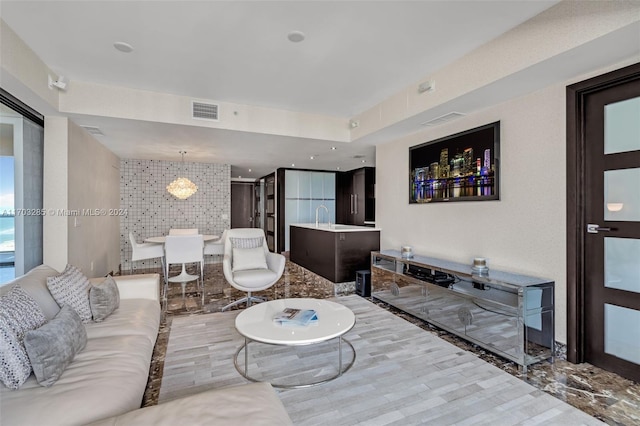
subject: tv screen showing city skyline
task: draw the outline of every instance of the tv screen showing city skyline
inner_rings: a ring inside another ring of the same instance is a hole
[[[410,165],[409,178],[409,203],[424,203],[448,201],[464,201],[495,200],[499,199],[499,158],[500,122],[496,122],[415,146],[409,149],[409,161]]]

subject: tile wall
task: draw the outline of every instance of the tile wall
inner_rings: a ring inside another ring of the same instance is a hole
[[[131,262],[131,249],[129,239],[129,232],[133,232],[137,241],[141,242],[148,237],[166,235],[170,228],[198,228],[201,233],[220,235],[223,230],[230,228],[231,201],[230,182],[230,165],[224,164],[190,163],[192,162],[122,159],[120,166],[120,181],[121,209],[126,209],[126,215],[121,215],[120,226],[121,270],[127,270],[160,266],[160,259]],[[186,200],[180,200],[167,192],[166,186],[178,177],[187,177],[198,186],[198,192]]]

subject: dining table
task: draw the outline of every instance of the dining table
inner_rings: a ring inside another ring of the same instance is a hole
[[[166,236],[158,236],[154,237],[149,237],[145,239],[144,238],[144,242],[153,243],[157,243],[164,244],[166,240]],[[222,238],[218,235],[203,235],[203,238],[204,242],[214,241],[219,239]]]

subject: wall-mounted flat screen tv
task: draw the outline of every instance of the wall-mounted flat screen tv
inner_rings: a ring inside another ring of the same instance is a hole
[[[499,200],[499,163],[500,123],[499,121],[408,148],[409,150],[409,203],[414,204],[437,202]]]

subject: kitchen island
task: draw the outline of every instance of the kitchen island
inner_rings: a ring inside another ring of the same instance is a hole
[[[364,226],[333,224],[308,224],[292,224],[290,228],[290,260],[295,263],[335,283],[355,281],[355,272],[359,270],[368,270],[370,266],[370,252],[380,250],[380,228]]]

